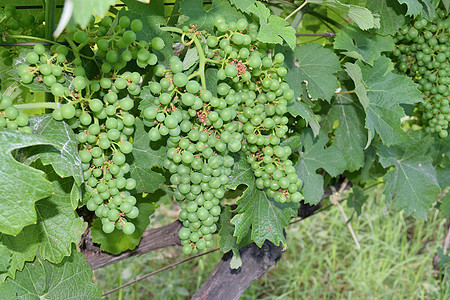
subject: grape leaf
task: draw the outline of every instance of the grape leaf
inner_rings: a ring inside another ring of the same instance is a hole
[[[139,216],[131,221],[135,226],[135,232],[130,235],[126,235],[121,231],[116,229],[111,233],[108,234],[103,232],[101,219],[97,219],[95,220],[91,229],[92,242],[100,244],[101,250],[114,254],[119,254],[127,250],[135,248],[139,243],[143,234],[150,222],[149,217],[155,210],[154,202],[158,200],[153,194],[148,194],[145,198],[138,195],[134,195],[137,199],[136,207],[139,209]]]
[[[302,147],[300,149],[300,158],[296,165],[297,173],[299,177],[303,182],[303,186],[302,193],[304,197],[304,202],[308,204],[317,204],[322,198],[324,191],[323,187],[324,183],[323,177],[315,172],[320,168],[322,168],[333,177],[337,176],[345,170],[346,162],[344,157],[340,150],[334,145],[325,148],[325,146],[328,142],[328,137],[321,131],[318,136],[314,138],[312,131],[308,129],[301,134]]]
[[[24,262],[29,261],[33,259],[37,248],[39,251],[40,257],[54,263],[59,263],[66,256],[70,256],[72,243],[76,243],[81,233],[76,230],[82,226],[82,222],[72,206],[70,195],[72,188],[74,182],[72,178],[61,178],[54,172],[50,166],[44,167],[35,163],[34,166],[45,171],[46,177],[51,183],[53,192],[51,196],[41,200],[36,203],[37,222],[24,228],[18,236],[4,235],[0,235],[0,242],[7,246],[12,253],[12,266],[7,275],[14,278],[14,272],[18,269],[22,269]]]
[[[369,131],[367,146],[369,145],[376,131],[387,146],[404,141],[406,136],[400,125],[400,120],[405,114],[403,108],[398,104],[412,104],[423,101],[421,93],[418,91],[417,86],[409,77],[403,75],[399,75],[392,72],[393,68],[392,63],[387,57],[382,56],[374,62],[373,66],[369,66],[359,62],[355,65],[350,64],[346,64],[346,68],[349,75],[353,80],[357,88],[356,92],[366,113],[366,127]],[[353,68],[349,69],[350,65]]]
[[[56,144],[58,144],[60,149],[56,149],[50,146],[40,146],[32,148],[34,155],[29,156],[26,161],[30,162],[39,158],[44,165],[51,164],[56,173],[62,177],[73,177],[77,185],[80,186],[83,181],[83,173],[80,159],[78,155],[78,142],[76,136],[71,128],[64,122],[54,120],[50,114],[30,117],[30,126],[35,134],[46,137],[47,138]]]
[[[450,0],[442,0],[442,2],[447,12],[448,14],[450,10]]]
[[[366,8],[370,9],[373,13],[377,13],[380,17],[380,27],[378,32],[383,35],[391,34],[392,35],[398,31],[403,25],[406,19],[404,10],[398,2],[390,0],[367,0]]]
[[[228,1],[224,0],[218,0],[212,1],[211,7],[207,10],[204,9],[203,0],[184,0],[180,6],[180,12],[190,18],[186,23],[186,25],[192,24],[196,25],[199,29],[208,31],[212,32],[214,25],[214,19],[219,16],[223,17],[226,22],[236,22],[238,19],[243,18],[243,15],[234,8]]]
[[[199,58],[197,48],[188,48],[188,49],[183,60],[183,69],[184,71],[187,70],[196,64],[199,60]]]
[[[440,203],[439,210],[441,211],[443,218],[450,218],[450,193],[447,193],[444,197],[440,199]]]
[[[247,12],[249,8],[255,4],[255,0],[230,0],[230,2],[240,10],[244,12]]]
[[[256,2],[255,5],[250,6],[247,10],[250,13],[254,14],[259,17],[260,29],[258,35],[258,40],[265,43],[279,44],[283,44],[283,40],[285,40],[291,49],[294,50],[296,43],[295,29],[286,21],[282,18],[278,16],[271,14],[271,12],[265,5],[260,2]]]
[[[299,97],[303,92],[301,83],[306,81],[308,92],[313,99],[320,98],[329,101],[338,87],[337,77],[332,75],[340,70],[340,63],[336,54],[332,50],[327,49],[316,43],[310,43],[297,46],[294,52],[285,52],[286,60],[286,66],[289,71],[286,76],[285,79],[295,93],[295,98]],[[298,65],[295,64],[298,59]]]
[[[392,51],[395,45],[392,36],[383,36],[362,30],[354,26],[349,26],[342,30],[336,35],[333,48],[341,50],[347,50],[343,54],[356,59],[359,59],[373,66],[373,62],[380,57],[382,52]]]
[[[165,148],[158,143],[151,142],[141,120],[137,118],[135,125],[135,131],[132,155],[133,153],[133,161],[131,165],[131,177],[135,179],[137,184],[136,187],[137,192],[155,192],[164,181],[164,177],[159,173],[152,170],[152,167],[161,165],[166,157]]]
[[[364,191],[358,186],[354,186],[352,190],[352,192],[349,196],[347,200],[347,206],[354,209],[354,211],[358,214],[356,215],[361,215],[362,206],[363,206],[366,201],[367,201],[368,197],[367,195],[364,195]]]
[[[53,144],[45,138],[21,132],[4,129],[0,129],[0,196],[0,218],[3,220],[0,223],[0,232],[7,234],[17,235],[25,226],[36,222],[37,218],[34,206],[35,202],[52,194],[52,190],[51,183],[44,178],[42,171],[24,165],[15,160],[11,155],[11,151],[29,146],[49,144]]]
[[[440,191],[439,185],[437,181],[435,169],[432,164],[432,159],[426,153],[432,142],[430,137],[423,139],[413,138],[406,142],[389,147],[380,143],[378,145],[378,154],[380,162],[385,168],[392,167],[383,178],[386,185],[384,193],[388,202],[392,201],[395,208],[404,210],[407,215],[411,215],[417,218],[426,219],[428,211],[436,200],[436,196]]]
[[[421,14],[426,18],[429,20],[433,19],[435,15],[435,10],[433,4],[429,1],[431,0],[399,0],[397,1],[401,4],[406,4],[407,6],[407,11],[406,13],[407,15],[415,17]]]
[[[0,274],[0,282],[2,282],[8,277],[15,278],[16,270],[22,270],[26,261],[32,261],[35,257],[38,245],[38,238],[36,232],[32,226],[27,226],[16,236],[0,234],[0,242],[5,246],[6,246],[11,253],[11,259],[10,266],[6,273]]]
[[[137,33],[136,34],[137,40],[150,41],[155,37],[161,37],[164,41],[166,45],[172,45],[173,39],[170,33],[161,30],[160,27],[166,24],[164,2],[163,0],[153,0],[148,3],[141,3],[135,0],[123,0],[122,2],[127,5],[128,9],[129,10],[121,9],[118,16],[127,16],[132,20],[137,18],[143,22],[143,30]],[[158,56],[158,62],[166,62],[173,54],[171,46],[165,47],[160,51],[151,50]]]
[[[69,299],[100,299],[102,294],[100,288],[92,283],[93,273],[88,263],[86,262],[83,254],[79,252],[73,247],[72,255],[66,258],[59,264],[52,264],[40,258],[31,263],[27,263],[23,271],[17,273],[15,280],[9,279],[0,285],[0,299],[46,299],[50,300]]]
[[[38,218],[37,224],[28,226],[30,230],[25,235],[33,234],[37,235],[39,241],[38,245],[40,257],[54,263],[60,263],[64,256],[69,256],[71,252],[71,247],[72,243],[76,243],[79,236],[77,233],[77,228],[81,227],[83,224],[77,213],[73,210],[70,195],[74,181],[70,178],[65,178],[61,179],[50,167],[43,167],[47,178],[52,184],[53,192],[52,196],[37,202],[36,207]]]
[[[361,168],[364,164],[364,146],[367,140],[367,132],[364,128],[364,119],[365,115],[363,109],[359,103],[357,97],[353,94],[341,94],[335,96],[327,115],[323,120],[322,126],[324,131],[328,133],[334,130],[334,137],[333,145],[337,147],[340,150],[344,157],[346,162],[346,170],[355,171]],[[336,125],[337,121],[337,128],[333,129]]]
[[[233,269],[238,269],[242,265],[242,261],[240,258],[239,247],[237,243],[237,238],[233,235],[235,228],[230,222],[232,217],[230,206],[222,207],[222,211],[219,220],[220,225],[220,229],[218,233],[220,238],[219,243],[221,249],[225,254],[231,250],[235,258],[233,261],[233,266],[230,261],[230,267]]]
[[[4,245],[0,243],[0,274],[7,272],[11,264],[11,260],[12,252]]]
[[[73,7],[72,20],[77,24],[83,27],[88,26],[89,22],[93,16],[101,17],[105,16],[111,6],[115,4],[117,0],[77,0],[75,1],[69,1],[73,3]]]
[[[364,7],[356,5],[350,4],[344,4],[337,0],[309,0],[309,4],[310,3],[331,7],[339,11],[347,16],[353,20],[361,29],[365,30],[373,28],[380,28],[380,23],[379,16],[374,14],[368,9]]]
[[[237,239],[237,243],[240,243],[247,235],[251,230],[251,238],[260,248],[267,239],[275,245],[283,244],[285,246],[286,242],[283,230],[288,224],[291,217],[297,214],[298,205],[290,203],[279,203],[267,197],[266,193],[260,190],[255,187],[255,179],[251,167],[247,162],[245,157],[242,153],[235,162],[229,181],[228,188],[235,189],[241,184],[247,185],[247,188],[242,195],[236,202],[238,206],[235,211],[237,214],[232,218],[231,223],[235,225],[234,235]]]
[[[302,144],[301,139],[299,135],[293,135],[279,144],[282,146],[286,146],[290,147],[292,151],[294,151],[298,149]]]
[[[206,85],[207,90],[209,90],[212,94],[213,96],[217,96],[217,90],[218,80],[217,73],[218,69],[214,68],[207,68],[205,71],[205,77],[207,78]]]
[[[311,129],[312,129],[315,136],[319,133],[320,129],[320,125],[315,117],[315,115],[311,108],[305,103],[297,100],[294,100],[292,103],[288,104],[288,113],[290,113],[293,117],[300,116],[305,120],[307,125],[309,125]]]

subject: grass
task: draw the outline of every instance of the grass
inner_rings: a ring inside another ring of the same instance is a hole
[[[444,222],[437,213],[431,212],[427,221],[418,221],[399,213],[388,213],[386,208],[375,192],[363,209],[361,216],[352,219],[351,223],[361,245],[361,250],[357,250],[354,242],[337,208],[333,208],[289,227],[287,231],[288,247],[276,267],[270,270],[266,276],[252,283],[240,299],[448,299],[450,295],[445,292],[446,288],[440,284],[437,272],[433,270],[432,261],[437,247],[441,245],[444,234]],[[189,299],[207,277],[221,257],[220,253],[216,252],[155,275],[106,297],[106,299]],[[179,248],[174,247],[156,251],[109,266],[94,273],[96,282],[105,291],[184,258]],[[353,212],[343,205],[348,216]]]

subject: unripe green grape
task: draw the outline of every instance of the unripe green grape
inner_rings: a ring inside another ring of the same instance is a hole
[[[218,41],[217,37],[213,36],[209,36],[207,39],[207,45],[212,48],[216,47],[218,43]]]
[[[152,48],[155,50],[159,51],[163,49],[165,45],[164,40],[162,38],[158,37],[154,37],[151,42]]]
[[[179,73],[183,71],[183,64],[180,60],[176,60],[172,63],[171,64],[171,71],[174,73]]]
[[[61,106],[61,115],[66,119],[70,119],[74,117],[76,112],[76,110],[74,106],[72,104],[68,103]]]
[[[119,57],[119,53],[115,50],[109,50],[106,55],[106,60],[110,63],[114,63],[118,61]]]
[[[51,86],[51,91],[54,96],[59,97],[63,96],[64,94],[64,87],[59,83],[55,83],[55,84]]]
[[[33,52],[28,52],[26,56],[26,60],[28,64],[37,64],[39,61],[39,55],[37,53]]]
[[[53,110],[52,115],[53,119],[57,120],[58,121],[62,121],[64,119],[62,115],[61,110],[60,108],[57,108]]]
[[[19,116],[19,112],[17,108],[13,106],[10,106],[6,108],[4,112],[6,118],[10,120],[17,120],[15,119]]]
[[[119,102],[121,109],[122,109],[126,111],[131,110],[134,106],[134,102],[130,97],[126,97],[122,99]]]
[[[131,30],[135,32],[139,32],[142,31],[143,27],[143,22],[139,19],[135,19],[131,22],[130,26]]]
[[[109,222],[103,222],[102,227],[103,232],[107,233],[108,234],[113,232],[115,228],[115,225],[113,223]]]
[[[126,28],[129,26],[130,26],[131,21],[130,21],[129,17],[125,16],[123,16],[119,18],[119,23],[120,27],[125,29]]]

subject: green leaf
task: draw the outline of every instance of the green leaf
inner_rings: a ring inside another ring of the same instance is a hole
[[[338,81],[334,74],[340,70],[340,63],[336,54],[332,50],[327,49],[316,43],[310,43],[297,46],[294,52],[286,52],[286,65],[289,71],[285,78],[288,83],[295,93],[295,98],[299,97],[303,93],[301,83],[306,82],[308,91],[313,99],[320,98],[329,101],[338,87]],[[295,63],[297,59],[298,64]]]
[[[36,209],[38,216],[38,224],[28,226],[30,230],[25,234],[36,234],[39,240],[38,247],[40,257],[54,263],[60,263],[64,256],[69,256],[71,252],[71,247],[72,243],[76,243],[79,237],[76,230],[83,225],[82,221],[72,206],[70,195],[73,185],[73,181],[70,177],[61,179],[49,166],[42,169],[46,172],[47,178],[52,184],[53,194],[49,197],[37,202]]]
[[[242,261],[240,259],[239,247],[237,243],[237,238],[233,234],[235,229],[231,222],[232,215],[230,206],[224,206],[222,210],[219,220],[220,225],[220,229],[218,233],[220,238],[219,243],[221,250],[225,253],[232,251],[235,258],[233,261],[232,267],[230,261],[230,265],[232,269],[238,269],[242,265]],[[240,260],[240,265],[235,263],[238,263]]]
[[[399,0],[397,1],[401,4],[406,4],[407,6],[407,13],[405,14],[415,17],[421,14],[426,18],[429,20],[433,19],[435,15],[435,10],[433,4],[429,1],[431,0]]]
[[[7,272],[3,274],[0,274],[0,282],[2,282],[8,277],[15,278],[16,270],[22,270],[26,261],[32,261],[35,257],[38,245],[38,238],[36,234],[35,227],[32,225],[24,228],[18,235],[14,236],[10,235],[0,234],[0,242],[5,246],[6,246],[11,253],[11,261],[10,266]]]
[[[166,24],[164,1],[162,0],[153,0],[148,3],[142,3],[135,0],[123,0],[122,2],[127,5],[128,9],[129,10],[121,9],[118,16],[127,16],[132,20],[137,18],[143,22],[143,30],[137,33],[136,34],[137,40],[150,41],[155,37],[161,37],[164,41],[166,45],[172,45],[173,39],[170,33],[161,30],[160,27]],[[154,51],[158,57],[159,62],[167,61],[173,55],[172,48],[169,46],[164,48],[160,51]]]
[[[180,6],[180,12],[190,18],[185,24],[192,24],[196,25],[199,29],[208,31],[212,32],[214,25],[214,19],[219,16],[223,17],[226,22],[235,22],[239,19],[245,17],[233,7],[232,7],[228,1],[224,0],[218,0],[212,1],[211,7],[207,10],[204,9],[203,0],[184,0]]]
[[[77,0],[75,1],[71,1],[73,4],[73,9],[72,18],[75,23],[83,27],[88,26],[89,22],[93,16],[101,17],[105,16],[111,6],[115,4],[117,0]]]
[[[33,161],[39,158],[44,165],[51,164],[56,173],[62,177],[73,177],[77,185],[80,186],[83,181],[83,172],[81,166],[81,162],[78,153],[78,142],[75,133],[65,122],[55,121],[51,115],[30,116],[30,126],[32,129],[34,134],[42,136],[47,138],[59,146],[59,149],[49,146],[34,147],[33,152],[35,154],[27,158],[27,161]]]
[[[148,135],[141,120],[137,118],[135,125],[135,131],[132,154],[133,156],[133,161],[131,165],[131,177],[135,179],[137,184],[136,187],[137,192],[155,192],[165,180],[161,174],[152,170],[152,167],[161,165],[166,157],[166,149],[159,143],[150,142]]]
[[[299,135],[294,135],[285,140],[279,145],[282,146],[286,146],[290,147],[292,151],[294,151],[298,149],[301,145],[301,139]]]
[[[196,64],[199,60],[199,58],[197,48],[188,48],[188,49],[183,60],[183,70],[187,70]]]
[[[288,113],[295,117],[300,116],[305,120],[307,125],[309,125],[311,129],[312,129],[315,136],[319,134],[320,129],[320,125],[315,117],[315,115],[310,106],[309,107],[306,103],[296,100],[295,100],[289,104],[288,105]]]
[[[207,90],[209,90],[212,94],[213,96],[217,96],[217,90],[218,80],[217,73],[218,69],[214,68],[207,68],[205,71],[205,75],[207,79],[206,84]]]
[[[59,264],[52,264],[38,257],[33,263],[27,263],[23,271],[17,273],[15,280],[9,279],[0,285],[0,299],[46,299],[50,300],[71,299],[100,299],[102,294],[100,288],[92,283],[93,275],[92,270],[89,265],[85,260],[84,255],[76,251],[75,246],[71,256],[66,258]]]
[[[302,193],[304,197],[304,202],[310,204],[317,204],[321,199],[324,193],[324,183],[323,176],[317,174],[317,170],[322,168],[333,177],[337,176],[345,170],[346,162],[344,157],[340,150],[334,145],[325,148],[325,146],[328,142],[328,138],[322,131],[315,139],[311,130],[306,130],[302,133],[301,138],[303,145],[300,151],[300,158],[296,166],[298,176],[303,182],[303,186]]]
[[[139,216],[131,221],[135,226],[135,232],[130,235],[126,235],[121,231],[116,229],[111,233],[108,234],[103,232],[101,219],[97,219],[95,220],[91,229],[91,236],[94,243],[100,244],[100,249],[102,250],[116,255],[130,249],[134,249],[139,243],[143,234],[150,222],[149,217],[155,210],[154,202],[157,201],[153,194],[149,194],[145,197],[141,197],[137,195],[133,195],[138,199],[136,205],[139,210]]]
[[[260,190],[255,187],[255,180],[252,169],[246,160],[245,156],[242,154],[235,162],[228,187],[234,189],[241,184],[247,185],[247,188],[240,199],[236,202],[238,206],[235,211],[237,214],[232,218],[231,223],[235,225],[234,235],[237,239],[237,243],[240,243],[247,235],[251,231],[251,240],[261,248],[266,239],[276,245],[283,244],[285,246],[286,242],[283,231],[288,224],[291,217],[297,214],[298,205],[290,203],[279,203],[267,197],[266,193]]]
[[[292,50],[294,50],[296,43],[295,29],[285,20],[279,16],[273,15],[269,9],[265,5],[260,2],[256,2],[255,5],[250,6],[246,11],[259,17],[260,29],[258,35],[258,40],[265,43],[278,44],[282,45],[284,39]]]
[[[343,54],[353,58],[361,60],[373,66],[373,62],[380,57],[382,52],[392,51],[395,45],[392,36],[383,36],[362,30],[354,26],[348,26],[337,34],[335,38],[334,45],[334,49],[346,50]]]
[[[18,131],[4,129],[0,129],[0,196],[0,217],[2,221],[0,224],[0,232],[7,234],[16,235],[27,225],[35,223],[37,219],[35,208],[34,209],[35,202],[52,194],[52,188],[51,183],[44,178],[42,171],[24,165],[15,160],[11,154],[13,150],[31,146],[39,145],[52,144],[46,138]]]
[[[406,136],[400,125],[400,119],[405,116],[404,110],[399,104],[413,104],[423,101],[421,93],[418,91],[417,86],[409,77],[403,75],[399,75],[392,72],[393,68],[392,62],[386,56],[382,56],[374,62],[373,66],[369,66],[358,62],[357,65],[346,64],[346,70],[355,83],[357,89],[356,92],[366,112],[366,127],[369,131],[367,147],[377,131],[384,143],[389,146],[393,144],[400,143],[405,140]]]
[[[384,193],[388,202],[392,201],[395,208],[404,210],[407,215],[411,215],[417,218],[426,219],[428,211],[436,200],[436,196],[440,191],[436,176],[436,171],[432,164],[432,159],[425,154],[433,141],[429,138],[424,139],[411,139],[407,142],[389,147],[384,145],[378,144],[378,156],[383,167],[395,167],[388,171],[383,178],[386,185]]]
[[[357,215],[361,215],[361,213],[362,207],[369,197],[363,193],[365,192],[358,186],[354,186],[352,190],[352,192],[349,196],[347,200],[347,206],[354,209],[356,211]]]
[[[367,132],[364,127],[364,119],[365,115],[363,109],[359,103],[357,97],[353,94],[341,94],[335,96],[327,115],[323,120],[322,127],[327,134],[334,130],[334,137],[333,145],[337,147],[340,150],[344,157],[346,162],[346,170],[355,171],[361,168],[364,164],[364,154],[363,150],[367,139]]]
[[[367,8],[373,12],[378,14],[380,18],[380,27],[378,32],[383,35],[392,35],[396,33],[404,24],[406,19],[404,10],[398,2],[390,0],[367,0]]]
[[[76,243],[81,234],[78,230],[83,224],[80,218],[74,210],[71,202],[70,195],[74,182],[72,178],[61,178],[54,172],[50,166],[44,167],[41,165],[33,164],[45,171],[46,177],[51,183],[53,192],[51,196],[37,202],[36,204],[37,222],[24,228],[19,235],[15,236],[7,235],[0,235],[0,242],[7,246],[12,253],[12,266],[7,275],[14,278],[14,273],[17,269],[21,270],[25,261],[29,261],[33,259],[37,249],[38,249],[40,257],[54,263],[59,263],[66,256],[70,256],[72,243]]]
[[[450,218],[450,193],[447,193],[442,199],[441,197],[439,209],[441,211],[443,218]]]
[[[353,20],[361,29],[365,30],[373,28],[379,28],[380,24],[379,15],[374,15],[371,11],[364,7],[356,5],[350,4],[344,4],[337,0],[309,0],[309,3],[311,3],[331,7],[339,11]]]
[[[256,1],[254,0],[230,0],[230,1],[235,7],[244,12],[248,11],[248,9],[254,5]]]
[[[11,264],[11,259],[12,253],[7,247],[2,244],[0,244],[0,274],[7,272]]]

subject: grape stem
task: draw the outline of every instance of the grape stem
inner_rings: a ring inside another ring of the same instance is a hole
[[[20,104],[13,105],[19,110],[25,110],[44,109],[55,109],[59,107],[60,107],[60,103],[54,102],[40,102],[36,103],[32,103]]]
[[[18,35],[8,35],[8,37],[12,38],[21,39],[25,39],[34,40],[38,41],[43,42],[54,44],[60,44],[60,43],[50,40],[42,38],[32,36]]]
[[[77,47],[73,41],[68,37],[65,37],[65,39],[69,44],[76,59],[80,59],[79,52],[78,48]]]
[[[199,58],[199,67],[198,71],[192,74],[191,75],[195,74],[200,77],[201,83],[203,89],[206,90],[206,89],[205,66],[207,61],[208,61],[205,55],[200,42],[198,39],[196,34],[195,34],[192,39],[197,50]],[[184,34],[183,30],[179,28],[173,27],[162,27],[161,30],[165,31],[178,33],[180,34]]]
[[[305,0],[303,3],[290,14],[285,18],[285,22],[286,21],[301,10],[307,3],[308,5],[308,0]]]

